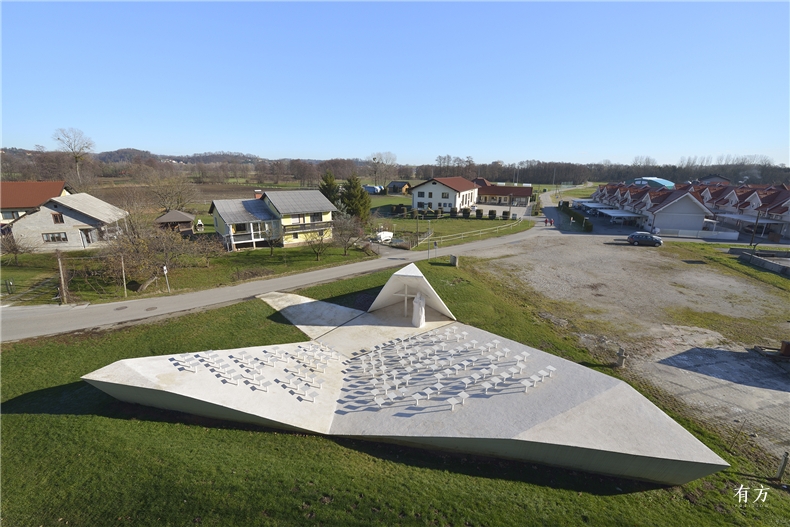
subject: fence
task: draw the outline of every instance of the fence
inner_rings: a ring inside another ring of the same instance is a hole
[[[484,233],[493,232],[498,232],[502,229],[509,229],[519,224],[522,220],[518,220],[505,225],[501,225],[494,227],[461,233],[436,237],[427,237],[419,241],[415,247],[428,240],[441,244],[446,242],[460,239],[471,238],[476,236],[480,236]]]
[[[738,240],[739,235],[739,231],[725,230],[710,231],[704,230],[686,230],[664,229],[662,228],[659,234],[660,236],[684,238],[710,239],[721,240]]]

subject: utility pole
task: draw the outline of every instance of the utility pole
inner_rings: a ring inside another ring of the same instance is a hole
[[[122,278],[124,291],[124,297],[127,298],[126,278],[125,273],[125,268],[123,255],[121,255],[122,274]]]
[[[68,296],[67,285],[64,274],[63,270],[62,261],[62,253],[58,250],[56,253],[58,264],[60,279],[60,290],[61,304],[68,304]]]

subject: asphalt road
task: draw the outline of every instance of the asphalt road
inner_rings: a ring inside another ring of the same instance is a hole
[[[133,322],[150,318],[214,306],[219,306],[252,298],[261,294],[276,291],[287,291],[385,269],[404,266],[410,263],[428,258],[428,251],[406,251],[382,247],[382,256],[377,259],[264,280],[246,282],[242,284],[189,293],[144,299],[92,305],[72,305],[12,306],[0,308],[0,341],[7,342],[36,337],[60,334]],[[485,254],[486,249],[508,243],[516,243],[546,232],[542,224],[524,232],[430,251],[430,257],[453,255],[478,255]]]
[[[204,308],[217,307],[251,298],[261,294],[276,291],[288,291],[385,269],[403,266],[429,257],[428,251],[405,251],[382,246],[382,258],[324,269],[197,292],[145,299],[93,305],[78,305],[10,306],[0,308],[0,342],[9,342],[28,338],[54,335],[95,328],[104,328]],[[562,231],[555,227],[545,227],[542,216],[537,218],[535,228],[519,233],[430,251],[430,258],[451,255],[481,256],[486,254],[486,249],[520,242],[537,236],[590,235],[624,237],[633,231],[633,227],[611,226],[606,224],[592,233],[585,233]],[[553,205],[549,192],[540,195],[546,217],[559,221],[559,213]],[[681,240],[699,242],[704,240]]]

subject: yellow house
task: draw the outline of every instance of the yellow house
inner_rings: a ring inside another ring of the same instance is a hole
[[[317,190],[297,190],[293,191],[272,191],[261,194],[256,191],[256,199],[240,200],[214,200],[208,212],[213,215],[216,232],[222,236],[228,250],[274,246],[292,246],[304,244],[307,233],[318,233],[326,239],[331,239],[332,213],[338,209]]]

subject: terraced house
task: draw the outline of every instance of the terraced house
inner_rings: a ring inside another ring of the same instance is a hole
[[[325,238],[332,238],[332,213],[338,209],[317,190],[297,190],[295,191],[272,191],[266,192],[256,191],[254,199],[213,200],[208,213],[212,214],[216,232],[223,237],[224,244],[229,251],[245,248],[254,248],[276,246],[293,246],[305,244],[309,236],[321,236]]]

